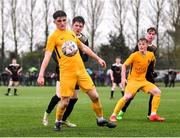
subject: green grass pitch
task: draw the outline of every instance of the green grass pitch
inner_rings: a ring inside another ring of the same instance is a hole
[[[166,118],[166,121],[161,123],[155,122],[149,122],[147,119],[147,108],[149,95],[139,92],[134,99],[125,115],[123,120],[118,122],[118,126],[116,128],[112,129],[100,127],[97,126],[95,120],[95,115],[91,107],[91,103],[87,95],[81,92],[79,94],[79,99],[75,107],[73,112],[69,118],[70,121],[78,125],[76,128],[69,128],[63,127],[61,132],[54,132],[52,129],[54,124],[55,114],[55,109],[52,113],[49,119],[50,123],[47,127],[43,126],[41,122],[45,110],[51,97],[54,95],[55,87],[19,87],[18,93],[21,95],[17,96],[5,96],[4,94],[8,88],[0,86],[0,136],[3,137],[126,137],[134,137],[132,136],[141,137],[180,137],[180,87],[172,88],[165,88],[161,87],[162,93],[162,97],[160,106],[159,110],[159,114]],[[97,88],[103,105],[105,118],[109,118],[109,117],[113,110],[116,103],[121,96],[121,95],[118,89],[116,89],[115,98],[112,100],[109,99],[110,91],[110,87],[99,87]]]

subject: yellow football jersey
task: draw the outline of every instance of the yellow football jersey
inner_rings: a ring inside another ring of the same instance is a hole
[[[57,29],[48,39],[48,41],[46,47],[46,51],[54,52],[52,51],[55,50],[59,64],[61,72],[69,72],[81,70],[81,69],[85,69],[81,56],[80,57],[79,50],[74,56],[70,57],[69,57],[63,54],[62,49],[63,44],[67,42],[67,41],[71,41],[78,45],[80,45],[81,41],[77,38],[74,32],[69,30],[63,30],[65,31],[59,30]]]
[[[146,80],[146,78],[145,78],[148,66],[149,65],[151,61],[155,61],[155,57],[153,53],[148,51],[147,51],[145,55],[144,55],[138,51],[136,52],[131,54],[125,62],[124,64],[128,66],[129,65],[131,65],[131,67],[128,77],[128,79],[141,80]]]

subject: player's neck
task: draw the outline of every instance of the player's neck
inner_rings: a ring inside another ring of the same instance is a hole
[[[67,30],[68,29],[61,29],[57,28],[58,31],[63,32]]]
[[[120,65],[122,63],[115,63],[116,65]]]
[[[148,50],[144,51],[139,51],[142,55],[146,55],[147,51]]]
[[[149,41],[148,44],[148,46],[152,46],[152,41]]]

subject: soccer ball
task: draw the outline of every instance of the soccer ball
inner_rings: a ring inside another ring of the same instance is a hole
[[[75,42],[71,41],[68,41],[64,43],[62,47],[62,51],[65,56],[71,57],[75,55],[77,53],[78,49],[78,48]]]

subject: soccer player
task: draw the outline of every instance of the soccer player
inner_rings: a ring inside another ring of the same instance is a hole
[[[116,85],[120,87],[121,90],[121,68],[122,66],[120,57],[116,57],[115,62],[116,63],[112,64],[110,74],[111,81],[112,83],[111,92],[110,99],[113,99],[114,91],[116,87]]]
[[[74,95],[75,87],[77,83],[81,89],[89,96],[92,102],[92,107],[97,117],[97,125],[100,126],[105,126],[111,128],[117,127],[116,126],[116,125],[104,119],[102,106],[97,92],[94,84],[87,72],[81,57],[78,50],[75,55],[69,57],[63,53],[62,48],[66,46],[69,42],[71,43],[75,43],[82,51],[93,58],[105,69],[106,65],[105,61],[98,56],[88,47],[81,42],[77,37],[74,32],[70,31],[66,29],[67,21],[67,16],[65,12],[60,10],[58,10],[53,14],[54,22],[57,28],[54,32],[48,39],[44,58],[42,63],[37,81],[39,85],[44,85],[44,73],[47,66],[51,57],[53,51],[55,48],[60,70],[60,95],[61,99],[57,106],[56,115],[56,117],[54,129],[56,131],[60,131],[61,129],[63,115],[68,105],[70,98],[70,97]]]
[[[55,54],[55,52],[53,52],[53,58],[56,62],[57,63],[56,72],[58,76],[57,78],[56,93],[51,99],[51,100],[44,114],[43,121],[42,123],[46,126],[48,125],[48,117],[54,108],[60,100],[59,89],[59,68],[57,60]],[[72,25],[72,29],[76,35],[80,40],[83,43],[88,46],[88,40],[86,36],[82,33],[82,31],[84,27],[85,22],[83,17],[79,16],[77,16],[73,18]],[[68,105],[62,119],[62,124],[66,125],[68,127],[76,127],[77,125],[72,123],[69,121],[67,121],[67,119],[71,113],[74,107],[74,106],[78,99],[78,94],[77,94],[79,89],[78,85],[76,85],[75,90],[75,92],[73,96],[71,97]],[[80,50],[79,49],[81,57],[84,63],[88,61],[88,56]]]
[[[8,87],[7,92],[5,95],[7,96],[10,95],[11,88],[14,87],[14,95],[17,96],[17,88],[19,85],[19,75],[22,70],[22,68],[18,63],[17,65],[17,61],[14,57],[12,60],[12,62],[13,63],[9,64],[9,66],[4,69],[10,74],[10,78]]]
[[[157,48],[153,43],[152,45],[152,42],[154,39],[156,35],[156,33],[157,33],[155,28],[153,27],[151,27],[147,29],[147,31],[146,38],[148,42],[148,46],[147,50],[154,53],[155,55]],[[157,75],[154,71],[154,64],[152,61],[148,67],[146,75],[146,79],[151,82],[154,83],[155,83],[155,77],[157,77]],[[124,117],[123,116],[132,100],[134,99],[132,98],[130,98],[128,102],[127,101],[125,105],[120,112],[117,117],[118,120],[120,120]],[[151,113],[151,107],[152,103],[153,95],[150,95],[148,107],[148,115],[147,115],[148,117],[148,119]],[[138,46],[136,46],[134,52],[138,51]]]
[[[152,121],[163,121],[166,119],[157,115],[157,111],[160,103],[161,92],[159,88],[155,85],[146,79],[146,75],[148,67],[151,62],[155,62],[155,57],[153,53],[148,51],[147,52],[148,42],[145,38],[142,38],[138,40],[138,47],[139,51],[132,53],[124,63],[122,66],[122,73],[121,84],[123,88],[124,86],[125,88],[125,92],[123,97],[119,100],[115,107],[113,114],[110,117],[110,121],[114,121],[113,122],[117,121],[116,118],[117,115],[122,108],[123,108],[125,104],[130,98],[134,97],[138,90],[141,90],[145,92],[145,93],[149,93],[153,95],[152,103],[151,114],[149,117],[149,120]],[[131,68],[130,72],[128,76],[128,84],[126,78],[126,68],[129,66],[131,66]],[[127,84],[126,87],[125,86],[126,82]]]

